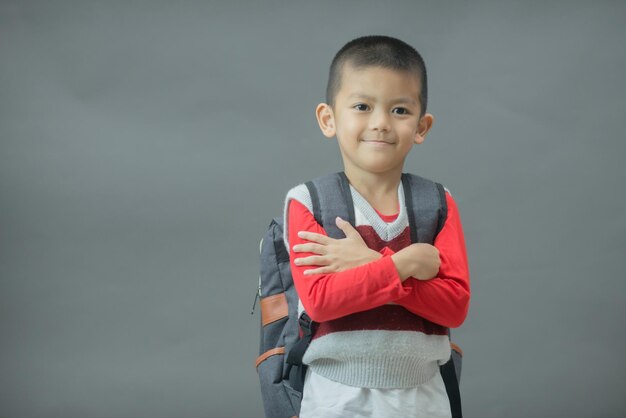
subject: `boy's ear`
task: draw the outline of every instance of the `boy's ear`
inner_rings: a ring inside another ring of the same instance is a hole
[[[335,136],[336,132],[334,114],[331,106],[325,103],[320,103],[316,108],[316,117],[320,128],[324,136],[331,138]]]
[[[418,123],[418,128],[415,137],[415,144],[419,144],[423,143],[427,134],[431,128],[434,122],[434,116],[426,112],[420,119]]]

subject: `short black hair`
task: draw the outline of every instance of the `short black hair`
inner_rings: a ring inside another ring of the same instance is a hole
[[[420,98],[421,112],[420,116],[424,115],[427,104],[427,75],[423,58],[413,47],[402,41],[388,36],[373,35],[356,38],[346,44],[337,52],[330,66],[326,95],[326,102],[333,108],[335,104],[335,97],[341,86],[342,70],[347,62],[355,68],[361,68],[371,66],[377,66],[389,69],[412,72],[420,79]]]

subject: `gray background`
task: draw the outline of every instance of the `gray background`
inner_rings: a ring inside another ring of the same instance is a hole
[[[271,217],[280,215],[286,189],[311,177],[341,169],[336,143],[323,139],[314,119],[314,105],[323,100],[327,69],[333,54],[348,40],[367,33],[401,37],[423,53],[429,70],[430,110],[438,119],[425,144],[413,149],[405,169],[439,181],[451,190],[461,209],[471,267],[473,296],[468,321],[453,336],[465,352],[462,389],[466,417],[626,417],[623,259],[626,254],[624,111],[626,107],[625,2],[247,2],[173,2],[1,1],[0,17],[0,417],[258,417],[262,412],[254,361],[257,354],[259,312],[250,316],[258,275],[258,243]]]

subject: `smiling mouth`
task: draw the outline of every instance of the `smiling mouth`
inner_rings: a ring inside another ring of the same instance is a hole
[[[361,139],[361,142],[369,143],[374,144],[392,145],[393,143],[393,142],[381,140],[373,140]]]

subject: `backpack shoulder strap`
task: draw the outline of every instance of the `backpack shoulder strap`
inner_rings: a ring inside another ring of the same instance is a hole
[[[345,234],[336,225],[335,220],[338,216],[354,225],[355,219],[354,205],[348,179],[344,172],[340,172],[316,178],[306,183],[312,202],[313,214],[316,220],[325,230],[328,236],[336,239],[345,238]]]
[[[412,242],[420,242],[433,243],[436,236],[444,226],[447,215],[447,206],[444,187],[440,184],[413,174],[403,173],[402,181]],[[338,216],[354,225],[355,219],[354,205],[348,179],[343,171],[313,179],[305,184],[310,194],[313,212],[316,221],[325,229],[328,236],[338,239],[346,237],[344,233],[336,226],[335,219]]]
[[[444,186],[440,184],[419,176],[413,174],[403,173],[401,179],[405,197],[405,201],[411,234],[411,242],[416,243],[420,242],[434,244],[434,239],[441,230],[447,217],[447,206]]]

